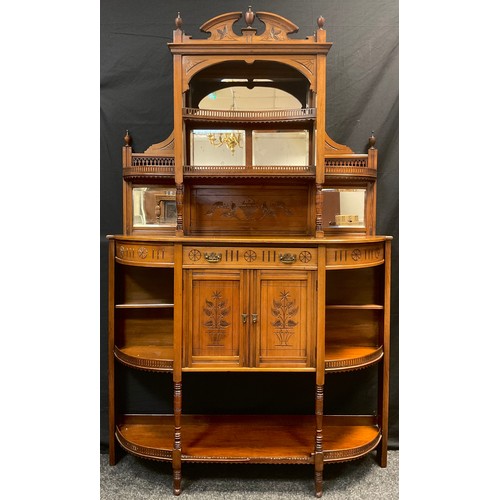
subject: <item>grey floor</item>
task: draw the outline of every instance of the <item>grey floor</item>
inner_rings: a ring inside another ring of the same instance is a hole
[[[108,454],[101,454],[100,482],[101,500],[153,500],[170,498],[189,499],[273,500],[280,499],[294,500],[299,499],[314,499],[313,467],[304,465],[194,464],[183,464],[182,493],[180,497],[174,497],[172,493],[172,480],[171,465],[142,459],[127,454],[113,467],[108,466]],[[322,498],[340,500],[346,499],[353,500],[377,499],[394,500],[399,499],[399,451],[389,450],[388,455],[388,466],[384,469],[379,467],[373,454],[351,462],[326,465],[324,473],[324,492]]]

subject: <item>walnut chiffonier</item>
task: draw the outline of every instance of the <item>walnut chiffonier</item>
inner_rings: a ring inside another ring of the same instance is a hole
[[[250,8],[245,12],[229,12],[206,21],[200,29],[209,35],[197,40],[183,33],[181,15],[177,17],[170,50],[173,56],[173,131],[168,138],[141,153],[132,151],[132,138],[127,131],[123,151],[123,234],[109,236],[109,387],[110,464],[116,464],[118,448],[141,457],[172,463],[174,495],[181,494],[181,464],[192,462],[282,463],[309,464],[317,497],[322,496],[324,464],[359,458],[375,450],[381,468],[387,464],[391,236],[376,236],[377,151],[372,133],[367,153],[355,154],[349,147],[336,143],[325,131],[326,95],[326,56],[331,46],[320,16],[316,33],[303,39],[288,37],[299,28],[287,19],[271,12],[254,12]],[[234,377],[238,372],[300,375],[316,378],[309,391],[314,405],[310,414],[184,414],[183,409],[183,378],[190,372],[222,372]],[[327,414],[324,410],[325,386],[340,373],[377,366],[376,413],[355,415]],[[173,379],[172,414],[126,413],[116,397],[122,392],[120,374],[127,370],[163,372]],[[253,26],[257,17],[265,28],[258,30]],[[243,28],[235,32],[234,25],[243,18]]]

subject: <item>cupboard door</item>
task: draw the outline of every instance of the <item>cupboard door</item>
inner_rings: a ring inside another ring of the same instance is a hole
[[[256,321],[253,325],[255,337],[256,367],[314,367],[314,322],[316,305],[315,290],[314,286],[316,273],[312,271],[271,271],[263,270],[256,272],[256,294],[254,299],[258,309]]]
[[[244,337],[244,330],[246,323],[242,306],[244,299],[244,272],[240,270],[224,270],[220,271],[202,270],[185,271],[186,277],[185,301],[187,308],[185,330],[185,355],[184,366],[191,367],[207,367],[242,366],[245,360]]]

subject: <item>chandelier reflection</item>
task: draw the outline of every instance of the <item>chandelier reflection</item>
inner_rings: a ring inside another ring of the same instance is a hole
[[[232,155],[234,155],[234,152],[237,147],[242,148],[241,137],[241,132],[234,133],[234,131],[216,134],[218,135],[218,137],[212,133],[208,133],[207,137],[211,145],[215,147],[220,147],[224,145],[231,151]]]

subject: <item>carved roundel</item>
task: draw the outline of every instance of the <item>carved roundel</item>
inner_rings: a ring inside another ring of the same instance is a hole
[[[119,254],[122,259],[125,253],[125,248],[122,246],[120,246],[119,249]]]
[[[361,257],[361,251],[358,249],[354,249],[351,254],[351,256],[354,261],[358,261]]]
[[[301,251],[299,255],[299,260],[303,263],[307,263],[311,260],[312,256],[310,252],[308,251]]]
[[[138,254],[140,258],[145,259],[147,257],[148,253],[148,249],[144,247],[140,247],[138,250]]]
[[[188,255],[191,260],[194,261],[198,261],[201,257],[201,253],[200,251],[196,249],[191,249]]]
[[[255,261],[256,257],[256,252],[252,250],[248,250],[244,252],[244,257],[247,262],[251,262]]]

